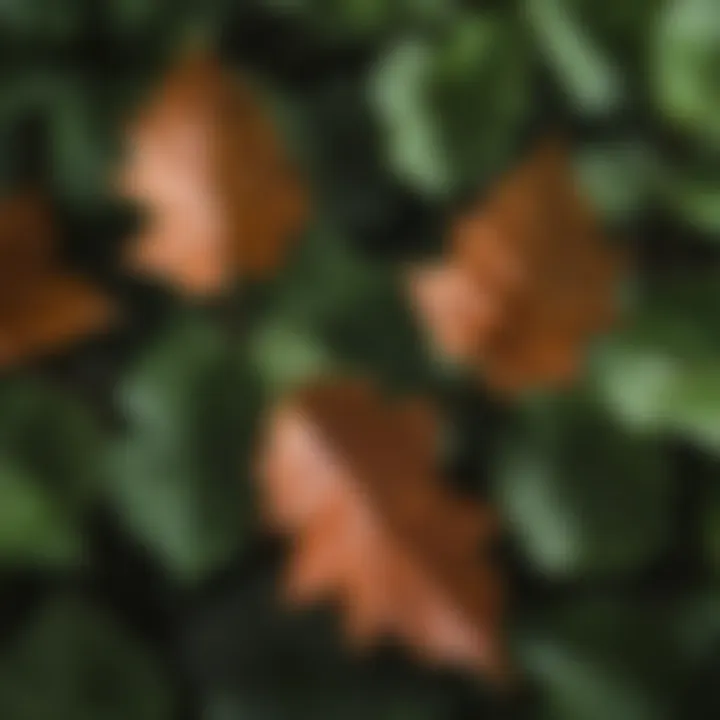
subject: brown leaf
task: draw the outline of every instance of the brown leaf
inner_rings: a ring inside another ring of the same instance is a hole
[[[279,142],[278,136],[248,85],[232,76],[212,56],[198,53],[185,57],[170,73],[157,93],[129,131],[130,154],[120,180],[120,192],[144,205],[150,213],[144,233],[130,247],[128,262],[135,271],[160,277],[190,294],[211,294],[224,290],[239,275],[253,278],[266,276],[278,268],[306,220],[307,204],[304,192]]]
[[[0,267],[3,277],[0,283],[0,367],[5,367],[58,349],[110,325],[116,315],[110,302],[87,282],[64,271],[53,254],[54,234],[51,214],[48,207],[36,196],[28,194],[8,198],[0,203]]]
[[[299,604],[331,597],[343,606],[348,635],[360,646],[390,635],[429,661],[458,666],[487,674],[499,683],[509,678],[502,637],[503,586],[489,551],[497,529],[490,509],[452,495],[434,469],[434,447],[438,433],[433,411],[422,400],[390,405],[367,383],[339,379],[308,387],[281,404],[271,416],[261,451],[259,468],[267,520],[276,531],[292,536],[294,544],[288,574],[288,595]]]
[[[486,202],[459,219],[453,227],[448,257],[429,274],[423,271],[411,277],[410,290],[419,313],[438,346],[448,355],[478,367],[491,386],[510,393],[540,384],[572,382],[581,368],[586,347],[595,334],[605,331],[615,319],[615,292],[623,263],[620,252],[606,241],[596,220],[577,188],[565,147],[555,140],[542,144],[528,160],[499,183]]]

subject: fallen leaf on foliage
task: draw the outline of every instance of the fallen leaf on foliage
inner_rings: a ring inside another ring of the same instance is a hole
[[[114,310],[106,297],[84,280],[67,272],[54,256],[55,233],[49,207],[33,194],[11,196],[0,203],[0,350],[0,367],[5,367],[61,348],[92,333],[107,327],[113,320]]]
[[[490,385],[507,393],[546,383],[564,383],[574,380],[582,366],[584,353],[592,337],[610,328],[615,316],[615,293],[623,262],[620,252],[603,237],[599,224],[577,188],[566,151],[562,144],[553,140],[540,146],[527,161],[501,181],[487,200],[454,223],[448,257],[435,266],[414,271],[409,283],[416,308],[437,345],[448,355],[480,368]]]
[[[128,133],[131,147],[129,157],[120,179],[121,193],[145,206],[149,214],[145,230],[130,247],[128,263],[136,272],[163,278],[190,294],[210,294],[224,290],[236,276],[264,277],[279,267],[294,237],[301,231],[307,212],[305,193],[281,146],[279,137],[249,86],[226,71],[211,55],[191,54],[174,68]]]
[[[371,386],[355,381],[341,380],[308,387],[281,404],[271,417],[260,459],[259,471],[268,521],[276,531],[291,536],[294,544],[287,579],[290,598],[300,604],[331,597],[343,605],[348,635],[361,646],[388,635],[402,642],[426,660],[476,670],[504,683],[509,677],[502,636],[503,586],[490,553],[497,526],[491,510],[451,494],[434,468],[433,447],[437,435],[436,422],[431,409],[419,400],[389,405]]]

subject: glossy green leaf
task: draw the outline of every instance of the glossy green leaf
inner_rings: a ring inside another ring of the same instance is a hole
[[[74,564],[82,560],[85,548],[83,525],[86,512],[91,506],[100,488],[101,469],[100,464],[101,437],[98,429],[86,410],[69,395],[48,384],[15,378],[0,387],[0,510],[2,516],[0,536],[0,562],[5,566]]]
[[[277,396],[324,374],[339,369],[338,364],[332,357],[329,350],[307,330],[282,324],[278,322],[262,328],[255,337],[250,351],[252,360],[270,394]]]
[[[718,90],[718,78],[720,74],[720,18],[715,0],[673,0],[667,2],[663,14],[653,29],[651,60],[652,64],[651,85],[657,106],[671,123],[704,141],[720,148],[720,94]]]
[[[134,83],[120,76],[107,83],[94,82],[92,78],[76,69],[55,68],[42,66],[9,74],[0,80],[0,136],[11,149],[10,154],[23,152],[33,157],[45,181],[49,182],[56,196],[84,209],[107,198],[118,137],[122,122],[127,120],[121,116],[123,103],[127,103]],[[36,123],[37,136],[33,141],[42,147],[23,147],[22,127],[29,121]],[[20,167],[8,169],[21,172],[25,170],[22,157],[15,163]]]
[[[639,142],[624,142],[590,145],[581,149],[577,162],[581,185],[605,220],[612,223],[626,221],[640,216],[647,207],[656,183],[656,159],[650,149]]]
[[[400,42],[377,62],[377,70],[371,82],[371,95],[383,128],[388,159],[397,176],[411,186],[429,194],[441,197],[462,189],[473,188],[506,158],[525,118],[531,94],[531,73],[524,43],[515,26],[495,17],[469,16],[455,23],[448,32],[433,40],[421,37]]]
[[[597,43],[572,6],[565,0],[529,0],[523,5],[531,27],[545,56],[557,75],[572,107],[581,113],[601,115],[615,112],[623,105],[626,91],[621,70],[616,63]]]
[[[711,318],[720,306],[720,286],[714,274],[705,275],[682,283],[673,282],[644,300],[625,330],[609,340],[604,349],[597,357],[595,380],[600,394],[611,411],[635,428],[650,431],[668,431],[681,434],[712,451],[720,446],[720,336]]]
[[[110,493],[116,507],[131,532],[180,580],[191,582],[202,580],[229,560],[243,544],[250,507],[248,476],[251,461],[250,444],[258,408],[257,378],[246,367],[237,348],[219,328],[197,317],[180,320],[158,339],[124,381],[118,394],[128,423],[128,435],[119,441],[110,457]]]
[[[639,0],[629,3],[624,0],[607,0],[601,4],[593,0],[562,0],[567,7],[593,38],[602,48],[623,63],[623,69],[626,74],[639,71],[644,65],[647,41],[648,29],[662,11],[665,0]]]
[[[672,511],[672,493],[662,448],[654,442],[632,436],[591,405],[570,401],[542,404],[529,412],[522,429],[508,441],[499,463],[496,485],[498,499],[509,521],[511,532],[538,569],[553,575],[580,576],[637,571],[657,558],[664,549]]]
[[[284,280],[284,287],[271,310],[248,344],[258,373],[274,393],[324,373],[342,371],[373,377],[379,384],[398,389],[419,389],[429,380],[432,371],[422,335],[417,327],[409,297],[404,287],[402,271],[361,257],[330,232],[313,237],[297,265]]]

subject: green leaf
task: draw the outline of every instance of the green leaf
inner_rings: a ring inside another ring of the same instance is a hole
[[[94,202],[106,199],[108,192],[108,178],[115,152],[118,132],[118,118],[123,111],[122,105],[137,91],[135,79],[115,78],[105,83],[93,82],[77,70],[57,70],[41,68],[7,74],[0,81],[0,136],[12,150],[18,131],[28,119],[40,119],[40,142],[45,143],[47,151],[42,158],[42,172],[52,184],[52,191],[60,198],[85,208]],[[19,170],[23,170],[21,157]]]
[[[32,118],[39,118],[46,124],[52,116],[52,108],[67,86],[67,78],[51,71],[22,68],[12,72],[6,71],[0,74],[0,139],[5,150],[0,160],[4,181],[11,185],[22,171],[28,150],[27,143],[19,142],[19,137],[25,123]],[[47,161],[43,156],[42,161]]]
[[[58,94],[51,109],[50,124],[52,155],[52,180],[59,194],[83,205],[101,198],[107,190],[107,170],[110,165],[110,154],[102,130],[100,98],[95,95],[92,88],[77,82],[72,82],[63,87],[63,92]]]
[[[121,385],[119,397],[129,424],[129,434],[118,443],[110,457],[110,492],[118,511],[137,539],[148,547],[174,576],[185,582],[200,581],[226,563],[243,544],[250,508],[247,475],[250,465],[251,440],[258,408],[257,377],[248,369],[228,337],[210,323],[193,317],[177,321],[149,350]]]
[[[98,483],[102,437],[95,420],[85,407],[72,396],[50,383],[14,377],[0,386],[0,455],[17,459],[30,472],[42,478],[49,488],[62,492],[74,503],[82,504],[98,490]]]
[[[720,305],[719,280],[711,274],[680,282],[668,283],[664,288],[647,296],[627,324],[627,329],[609,340],[602,351],[597,353],[594,380],[598,393],[610,410],[630,426],[641,430],[679,433],[711,450],[717,451],[720,445],[720,338],[714,319]]]
[[[511,531],[540,571],[560,576],[588,576],[636,571],[653,561],[663,550],[672,508],[671,486],[660,446],[651,441],[631,435],[587,402],[569,399],[555,403],[541,403],[527,414],[523,428],[508,441],[500,460],[496,479],[498,499],[509,521]]]
[[[720,240],[720,179],[689,178],[689,177],[671,177],[667,183],[665,196],[671,207],[675,208],[677,213],[688,222],[702,231],[716,235],[715,239]]]
[[[416,326],[411,304],[403,288],[402,274],[394,268],[358,257],[333,233],[322,233],[311,239],[298,263],[284,280],[282,289],[266,320],[254,332],[249,344],[251,356],[258,373],[271,393],[277,393],[324,373],[342,371],[374,377],[381,385],[399,389],[417,390],[428,382],[432,375],[432,366],[421,334]]]
[[[716,0],[672,0],[667,2],[664,11],[652,30],[651,75],[651,86],[656,105],[669,121],[699,139],[720,148],[720,22]]]
[[[49,384],[14,378],[0,387],[0,487],[1,503],[0,561],[5,564],[60,564],[80,562],[83,553],[82,521],[100,487],[100,451],[102,439],[91,417],[74,399]]]
[[[577,11],[564,0],[528,0],[524,5],[525,13],[547,59],[557,75],[563,88],[574,108],[583,113],[597,115],[615,113],[625,101],[625,89],[621,70],[595,41],[589,30],[578,17]]]
[[[371,80],[370,94],[386,135],[386,150],[391,167],[404,182],[427,194],[442,197],[463,189],[474,188],[506,159],[518,135],[528,109],[531,90],[531,73],[523,40],[514,26],[497,17],[472,15],[459,20],[435,40],[418,37],[400,42],[376,62],[377,70]]]
[[[656,172],[656,162],[650,149],[637,142],[618,142],[584,147],[580,154],[578,160],[580,182],[604,218],[610,222],[622,222],[637,216],[645,210],[655,184]]]
[[[30,40],[53,41],[68,41],[78,32],[82,21],[82,3],[78,0],[55,0],[51,2],[44,0],[4,0],[0,5],[0,27],[14,39],[26,41]]]
[[[622,68],[625,73],[639,71],[644,65],[646,50],[648,27],[654,22],[662,8],[665,0],[639,0],[629,3],[624,0],[606,0],[602,3],[598,3],[594,0],[563,0],[576,19],[585,26],[604,51],[608,51],[622,63]]]
[[[171,717],[168,690],[165,679],[143,647],[131,637],[125,629],[118,627],[94,608],[74,599],[59,599],[45,605],[25,630],[18,635],[0,657],[0,715],[5,720],[159,720]]]
[[[678,377],[683,373],[677,362],[659,352],[654,352],[650,349],[630,346],[624,347],[618,343],[605,349],[597,364],[600,392],[611,410],[634,428],[649,430],[661,429],[669,420],[667,406],[672,387],[678,384]]]
[[[538,620],[535,628],[525,632],[520,644],[529,673],[539,686],[542,710],[540,716],[549,720],[652,720],[674,717],[671,711],[682,683],[683,664],[665,614],[643,605],[598,599],[568,605]]]
[[[347,307],[348,299],[362,294],[372,274],[367,267],[336,234],[325,229],[309,235],[296,260],[281,277],[270,309],[251,331],[248,343],[248,356],[268,396],[277,397],[324,374],[339,371],[344,365],[324,336],[322,329],[332,315]]]
[[[423,106],[425,102],[423,85],[432,71],[433,55],[425,43],[409,42],[394,50],[384,62],[379,65],[379,75],[376,82],[376,104],[385,124],[389,156],[400,175],[405,177],[410,183],[437,192],[446,188],[452,183],[452,167],[440,141],[437,120],[429,110]]]
[[[83,552],[83,537],[72,513],[32,477],[0,458],[0,564],[4,566],[32,565],[47,566],[73,564],[81,559]]]
[[[330,373],[338,369],[338,364],[331,356],[329,351],[318,339],[308,332],[280,322],[274,322],[263,326],[253,339],[250,349],[251,360],[255,366],[269,395],[279,396],[326,373]]]
[[[702,439],[714,448],[720,447],[720,366],[716,362],[704,367],[697,365],[672,387],[667,397],[666,416],[671,419],[671,423],[689,435]]]
[[[341,364],[355,373],[369,375],[382,385],[407,392],[420,390],[429,382],[433,371],[422,336],[417,327],[409,298],[405,295],[400,278],[393,272],[383,272],[378,268],[375,275],[365,288],[353,295],[348,296],[345,303],[336,307],[325,318],[319,330],[321,336]]]

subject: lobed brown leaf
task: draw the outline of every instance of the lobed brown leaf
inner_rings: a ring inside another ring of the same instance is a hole
[[[566,148],[556,139],[543,143],[528,160],[502,180],[485,201],[457,220],[453,227],[446,259],[433,267],[416,270],[410,278],[410,290],[418,312],[434,340],[444,353],[480,369],[490,386],[509,393],[544,384],[573,382],[581,369],[589,341],[612,325],[616,314],[615,297],[624,262],[621,252],[606,240],[593,213],[577,187]]]
[[[285,401],[272,413],[261,453],[259,470],[267,519],[272,528],[293,538],[293,548],[287,576],[288,591],[292,602],[303,603],[329,598],[342,604],[348,636],[360,647],[386,637],[394,637],[427,661],[457,666],[486,674],[499,683],[509,678],[502,633],[504,596],[503,585],[490,553],[497,526],[490,509],[452,494],[434,468],[434,447],[437,435],[436,420],[431,409],[420,400],[391,405],[368,383],[337,379],[306,388]]]

